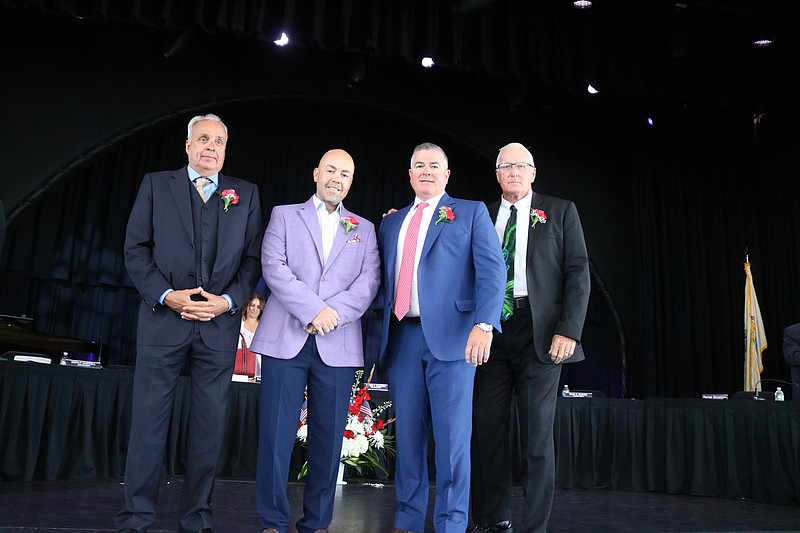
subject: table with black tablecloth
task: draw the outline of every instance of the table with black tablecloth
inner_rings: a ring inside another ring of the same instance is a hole
[[[794,402],[713,400],[653,398],[644,400],[559,398],[555,420],[558,488],[604,488],[752,499],[780,503],[800,503],[800,407]],[[0,480],[16,480],[119,477],[123,475],[130,420],[133,371],[107,368],[99,370],[14,362],[0,362]],[[255,477],[259,385],[233,382],[228,427],[218,469],[223,476]],[[182,474],[185,462],[185,439],[190,385],[188,378],[180,378],[168,437],[165,474]]]

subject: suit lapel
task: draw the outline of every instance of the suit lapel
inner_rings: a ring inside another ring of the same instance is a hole
[[[429,225],[420,259],[424,258],[432,247],[433,244],[439,236],[444,226],[447,225],[447,221],[437,224],[439,209],[443,206],[447,206],[452,209],[455,203],[455,201],[445,193],[437,206]],[[454,221],[458,219],[458,213],[453,212],[456,218]]]
[[[331,265],[341,252],[350,237],[346,232],[342,224],[341,223],[337,225],[337,229],[328,258],[323,268],[323,272],[328,270],[329,265]],[[356,217],[342,206],[341,209],[341,217],[350,216]],[[352,231],[353,234],[357,233],[359,229],[355,228]]]
[[[188,192],[187,183],[189,178],[188,175],[187,167],[173,173],[169,182],[169,186],[177,211],[190,240],[193,244],[194,234],[192,221],[191,202]]]
[[[399,240],[399,234],[404,220],[413,204],[401,209],[394,214],[382,220],[381,224],[387,224],[386,232],[382,232],[386,237],[386,241],[383,246],[384,254],[383,260],[387,283],[385,289],[386,299],[393,302],[395,286],[395,269],[397,258],[397,251]]]
[[[541,223],[538,223],[534,229],[529,227],[528,234],[528,241],[526,258],[529,265],[533,264],[532,261],[534,247],[541,229],[540,227]],[[540,209],[544,207],[544,200],[542,196],[534,192],[532,192],[531,209]],[[530,225],[530,211],[527,215],[526,223]]]
[[[315,245],[320,265],[324,265],[323,252],[321,238],[321,228],[316,213],[313,197],[300,206],[299,215],[309,232]]]

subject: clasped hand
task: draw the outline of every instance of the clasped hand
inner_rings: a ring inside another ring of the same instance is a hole
[[[304,327],[305,331],[313,335],[317,335],[324,336],[324,334],[333,331],[338,325],[340,317],[336,311],[328,305],[312,320],[312,322]]]
[[[191,289],[175,290],[168,293],[164,299],[164,304],[180,315],[182,319],[186,320],[209,321],[223,313],[229,310],[229,306],[228,301],[222,296],[207,292],[201,287]],[[194,295],[199,295],[206,299],[203,301],[197,301],[190,299]]]

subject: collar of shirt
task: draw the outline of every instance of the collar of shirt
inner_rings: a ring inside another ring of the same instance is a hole
[[[441,200],[446,191],[442,191],[441,193],[427,200],[424,200],[428,205],[430,207],[436,208]],[[411,213],[413,214],[418,203],[424,201],[419,198],[415,196],[413,207],[412,205]]]
[[[194,185],[194,180],[201,176],[206,178],[210,180],[214,184],[215,188],[218,188],[218,173],[208,176],[203,176],[190,166],[187,166],[188,173],[190,182]]]
[[[527,195],[513,204],[501,196],[501,201],[500,210],[505,211],[504,215],[505,215],[506,220],[510,212],[511,205],[514,205],[517,209],[519,213],[526,212],[524,213],[529,213],[531,208],[532,198],[532,190]]]
[[[311,197],[314,203],[315,209],[318,214],[329,215],[334,214],[327,211],[327,205],[315,194]],[[342,203],[340,202],[334,211],[337,215],[341,217]]]

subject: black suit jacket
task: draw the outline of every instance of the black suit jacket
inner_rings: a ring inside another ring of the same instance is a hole
[[[577,209],[573,202],[541,195],[533,192],[531,208],[543,210],[547,217],[546,223],[538,223],[535,228],[529,230],[526,257],[526,275],[529,299],[532,313],[533,340],[538,357],[542,362],[551,363],[549,351],[553,335],[558,334],[575,339],[578,343],[573,354],[565,363],[581,361],[585,358],[580,341],[588,305],[590,286],[588,256],[581,224]],[[488,207],[492,220],[496,221],[501,202],[497,201]]]
[[[182,320],[178,314],[158,302],[158,298],[168,289],[182,290],[197,287],[192,212],[188,173],[185,167],[179,170],[146,174],[142,182],[128,222],[125,245],[125,262],[127,270],[143,301],[139,314],[137,343],[142,345],[175,346],[187,338],[194,322]],[[230,294],[236,308],[208,322],[200,322],[201,335],[205,344],[215,350],[235,350],[240,326],[239,307],[245,306],[260,274],[260,241],[262,226],[258,189],[254,184],[219,173],[218,192],[233,188],[239,196],[239,201],[225,212],[220,198],[217,194],[207,202],[214,202],[220,211],[217,232],[216,257],[210,276],[203,288],[212,294]]]
[[[800,323],[796,323],[785,328],[783,342],[783,353],[786,363],[791,366],[791,374],[792,382],[796,384],[800,384]],[[798,385],[793,386],[793,399],[800,400],[800,389]]]

